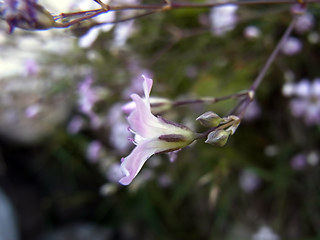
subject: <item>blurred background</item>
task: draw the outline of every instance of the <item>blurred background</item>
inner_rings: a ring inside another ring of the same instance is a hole
[[[218,97],[236,93],[249,88],[292,19],[292,14],[300,7],[283,4],[257,6],[228,6],[211,9],[185,9],[153,14],[136,20],[90,28],[84,23],[65,29],[54,29],[43,31],[27,31],[17,28],[9,35],[6,21],[0,23],[0,240],[35,240],[180,239],[274,240],[286,239],[313,240],[320,239],[320,149],[320,34],[320,5],[311,4],[302,12],[290,37],[266,76],[237,131],[223,148],[217,148],[199,141],[180,151],[175,161],[170,163],[168,154],[159,154],[149,159],[134,181],[128,187],[118,184],[120,158],[128,155],[134,146],[128,139],[126,116],[121,112],[121,106],[130,100],[130,93],[142,94],[141,74],[153,78],[154,84],[151,95],[176,100],[210,96]],[[166,119],[184,124],[198,132],[206,131],[194,120],[206,111],[213,111],[224,117],[237,104],[233,99],[211,105],[197,104],[170,109],[163,114]],[[99,5],[90,0],[70,1],[39,1],[51,14],[99,8]],[[118,11],[104,14],[87,22],[102,22],[135,16],[138,11]],[[139,0],[125,0],[111,4],[140,4]]]

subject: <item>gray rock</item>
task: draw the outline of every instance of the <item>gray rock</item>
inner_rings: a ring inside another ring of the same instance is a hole
[[[8,198],[0,188],[0,240],[18,240],[19,238],[18,230],[15,217],[15,213],[13,207]]]
[[[5,33],[0,32],[0,108],[0,134],[13,141],[21,143],[32,143],[40,140],[54,131],[57,126],[65,121],[71,109],[73,99],[71,93],[75,85],[73,80],[75,72],[72,68],[65,66],[61,54],[67,55],[71,49],[72,40],[53,35],[43,33],[35,34],[20,33],[18,31],[11,35],[5,35]]]
[[[100,226],[95,225],[88,223],[77,223],[79,224],[70,225],[46,234],[38,240],[93,240],[105,240],[112,239],[112,232],[110,229]]]

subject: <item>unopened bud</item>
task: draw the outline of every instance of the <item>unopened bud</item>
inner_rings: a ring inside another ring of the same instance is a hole
[[[213,112],[206,112],[197,118],[196,120],[200,122],[200,124],[206,127],[215,127],[219,125],[223,119],[220,116]]]
[[[240,122],[241,122],[239,117],[234,115],[230,115],[230,116],[223,118],[222,124],[226,124],[231,123],[232,125],[230,127],[226,128],[226,131],[230,132],[232,136],[234,134],[240,124]]]
[[[169,110],[172,106],[172,102],[169,99],[157,97],[150,97],[149,100],[150,100],[151,112],[156,115],[164,112]]]
[[[208,136],[206,141],[204,142],[210,144],[214,146],[223,147],[227,142],[230,135],[230,132],[228,131],[222,130],[218,130],[216,131],[210,132]]]
[[[48,29],[54,27],[55,27],[56,23],[53,17],[45,8],[38,4],[35,4],[36,13],[35,18],[36,18],[35,25],[35,30],[41,30]]]
[[[232,136],[234,134],[240,124],[240,121],[236,121],[233,123],[234,124],[225,130],[229,132],[230,132]]]
[[[169,100],[165,98],[154,97],[150,97],[149,100],[150,102],[151,112],[155,115],[162,113],[168,110],[172,107],[172,102]],[[136,105],[134,101],[132,101],[122,106],[122,110],[124,113],[129,115],[136,107]]]

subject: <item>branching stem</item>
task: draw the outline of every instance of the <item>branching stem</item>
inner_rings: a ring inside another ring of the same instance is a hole
[[[132,19],[151,14],[157,12],[173,10],[177,9],[200,8],[208,8],[230,4],[241,5],[252,5],[285,4],[289,4],[300,3],[301,5],[306,5],[306,2],[311,3],[320,3],[320,0],[305,0],[303,4],[301,4],[299,0],[244,0],[240,1],[236,0],[228,0],[221,2],[198,3],[186,2],[177,2],[167,1],[163,4],[147,4],[115,5],[111,5],[105,4],[99,0],[95,0],[101,7],[100,9],[96,9],[92,10],[75,12],[69,13],[62,13],[54,18],[58,20],[72,17],[80,15],[85,15],[81,17],[73,20],[69,22],[56,23],[56,28],[66,28],[78,23],[95,17],[101,14],[111,11],[136,10],[151,10],[144,15],[139,13],[136,17],[133,17]],[[121,23],[125,20],[120,20]]]

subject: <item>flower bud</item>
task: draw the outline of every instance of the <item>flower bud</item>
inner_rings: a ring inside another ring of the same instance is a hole
[[[223,130],[218,130],[216,131],[210,132],[208,136],[206,141],[204,142],[210,144],[214,146],[223,147],[227,142],[231,132]]]
[[[157,97],[150,97],[149,101],[150,99],[151,112],[156,115],[164,112],[169,110],[172,106],[172,102],[169,99]]]
[[[206,127],[214,127],[218,126],[223,119],[215,113],[213,112],[207,112],[203,114],[196,119],[197,120],[201,123],[200,124]]]
[[[169,100],[165,98],[154,97],[150,97],[149,100],[150,102],[151,112],[156,115],[164,112],[168,110],[172,107],[172,102]],[[129,115],[136,107],[136,105],[134,101],[132,101],[122,106],[122,110],[124,113]]]

